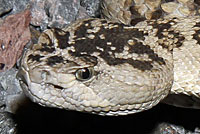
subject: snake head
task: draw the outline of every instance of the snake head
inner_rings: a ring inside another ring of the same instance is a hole
[[[129,27],[125,25],[98,19],[89,19],[76,22],[67,28],[65,29],[53,29],[45,31],[40,37],[37,44],[32,45],[30,49],[23,54],[20,70],[18,74],[22,88],[27,95],[29,97],[34,101],[44,106],[61,108],[71,110],[93,113],[101,115],[125,115],[131,113],[135,113],[149,109],[161,101],[165,97],[167,96],[171,88],[173,80],[173,64],[170,62],[172,57],[170,53],[167,52],[160,47],[155,47],[158,43],[156,38],[149,36],[141,29],[134,27]],[[152,44],[148,44],[149,40],[151,40]]]

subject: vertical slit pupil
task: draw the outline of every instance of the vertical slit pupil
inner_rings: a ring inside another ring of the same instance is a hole
[[[88,79],[90,77],[90,73],[89,69],[82,69],[82,75],[81,73],[82,79]]]

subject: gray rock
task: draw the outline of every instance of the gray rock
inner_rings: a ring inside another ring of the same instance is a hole
[[[17,127],[16,129],[17,124],[15,122],[13,117],[11,113],[15,113],[22,104],[23,106],[23,103],[25,100],[26,99],[23,93],[19,84],[19,82],[16,78],[17,71],[19,71],[15,68],[13,68],[11,69],[0,73],[0,134],[16,134],[17,132]]]
[[[30,4],[30,0],[6,0],[9,1],[11,3],[12,3],[13,6],[12,13],[13,14],[20,12],[26,9],[27,7],[28,9],[31,5]]]
[[[5,14],[12,10],[13,7],[11,1],[7,0],[0,0],[0,16],[4,16],[2,15]]]
[[[186,130],[181,126],[179,126],[172,124],[163,122],[163,123],[158,124],[158,125],[154,132],[151,133],[154,134],[199,134],[200,132],[198,128],[195,129],[194,132]]]
[[[96,16],[100,16],[100,14],[99,10],[100,6],[98,5],[100,5],[100,1],[98,0],[81,0],[80,2],[81,6],[85,8],[89,16],[96,17]]]
[[[45,6],[45,10],[47,14],[48,12],[49,21],[48,26],[51,27],[57,27],[61,28],[65,26],[71,22],[75,21],[78,15],[79,10],[80,6],[80,2],[79,0],[73,1],[75,0],[67,0],[69,1],[63,0],[47,0]]]
[[[11,114],[7,113],[3,112],[5,113],[0,112],[0,134],[16,134],[17,133],[16,126],[16,125],[13,119]]]
[[[86,9],[80,6],[80,0],[75,0],[77,1],[71,0],[67,0],[69,1],[63,0],[33,0],[29,3],[31,3],[32,19],[31,24],[35,26],[40,26],[42,30],[44,30],[48,27],[52,28],[54,27],[58,28],[62,28],[73,22],[78,19],[86,18],[90,17],[87,14]]]
[[[0,17],[5,17],[11,14],[15,14],[20,12],[24,10],[25,10],[25,9],[30,7],[30,3],[29,5],[30,0],[0,0]]]
[[[0,83],[2,86],[4,91],[6,91],[6,94],[9,95],[21,93],[22,91],[20,87],[19,82],[16,78],[16,75],[18,70],[15,68],[13,68],[7,71],[3,72],[0,73]]]
[[[23,93],[19,84],[19,82],[16,78],[16,75],[18,70],[14,68],[11,69],[7,71],[3,72],[0,73],[0,105],[2,108],[3,106],[2,110],[13,113],[16,111],[19,105],[18,105],[24,97],[23,98]]]
[[[47,27],[49,22],[49,18],[47,13],[44,9],[45,4],[45,0],[41,1],[43,0],[33,0],[30,2],[32,6],[31,7],[31,12],[32,16],[31,23],[33,26],[40,27],[40,29],[45,30]]]
[[[53,27],[62,28],[74,21],[81,18],[87,18],[89,17],[87,13],[87,12],[92,16],[96,16],[92,13],[96,13],[98,2],[99,1],[95,2],[97,4],[92,4],[90,1],[91,5],[90,7],[86,1],[85,4],[86,7],[81,7],[80,4],[80,0],[75,0],[77,1],[71,0],[23,0],[17,1],[19,0],[0,0],[3,4],[0,5],[0,15],[6,13],[9,11],[12,11],[5,15],[14,14],[22,11],[26,9],[26,8],[30,8],[32,14],[32,18],[31,23],[33,26],[40,27],[42,31],[43,30],[44,30],[48,27],[52,28]],[[97,7],[94,9],[90,8],[92,7]],[[88,8],[88,10],[85,9]]]
[[[92,16],[93,17],[99,16],[99,5],[100,1],[98,0],[75,0],[77,1],[71,0],[19,0],[0,0],[1,3],[4,3],[0,5],[0,17],[2,13],[3,14],[7,13],[7,12],[12,10],[12,12],[8,12],[10,13],[5,15],[14,14],[20,12],[26,9],[26,8],[30,8],[32,14],[32,18],[31,23],[33,26],[40,27],[42,31],[43,30],[44,30],[48,27],[52,28],[53,27],[62,28],[73,22],[78,19],[88,18]]]

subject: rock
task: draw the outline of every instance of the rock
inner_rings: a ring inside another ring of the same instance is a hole
[[[21,12],[29,7],[30,7],[29,1],[31,0],[19,0],[21,1],[17,0],[0,0],[0,17],[5,17],[9,15],[14,14]]]
[[[19,82],[16,78],[16,73],[17,75],[18,70],[14,68],[11,69],[0,73],[0,113],[0,134],[16,134],[17,132],[17,125],[15,121],[12,113],[14,113],[25,103],[26,99],[22,92]]]
[[[38,27],[39,27],[43,30],[47,28],[48,22],[49,22],[48,15],[44,9],[45,3],[45,1],[40,0],[36,1],[38,0],[31,0],[30,2],[32,6],[31,9],[31,16],[32,14],[31,22],[30,22],[33,26]]]
[[[77,1],[71,0],[67,0],[69,1],[63,0],[47,0],[45,6],[46,4],[45,10],[48,14],[49,12],[49,21],[48,26],[51,27],[63,28],[64,27],[71,22],[75,21],[78,14],[78,13],[80,6],[80,0],[75,0]]]
[[[16,99],[14,100],[8,100],[12,97],[10,96],[16,96],[21,94],[22,92],[22,91],[19,84],[18,80],[16,79],[16,75],[18,70],[13,68],[11,69],[0,73],[0,108],[1,106],[0,113],[0,133],[3,134],[16,134],[17,130],[16,126],[18,125],[15,122],[12,114],[8,112],[11,108],[13,108],[10,104],[10,106],[8,106],[8,102],[12,102],[11,101],[16,102],[18,101]],[[16,105],[14,103],[14,107],[14,109]]]
[[[17,132],[16,126],[17,126],[13,119],[12,115],[9,113],[4,112],[0,112],[0,133],[3,134],[16,134]]]
[[[17,14],[8,16],[4,21],[0,27],[0,72],[7,70],[13,67],[16,62],[21,55],[24,47],[30,40],[30,38],[29,23],[31,18],[30,15],[30,11],[28,10],[24,10],[26,11]]]
[[[154,134],[199,134],[199,132],[200,132],[198,128],[195,129],[194,132],[186,130],[181,126],[173,125],[175,124],[165,123],[166,122],[158,124],[156,129],[151,133]]]
[[[0,16],[2,16],[12,10],[13,6],[12,7],[11,1],[4,0],[0,0],[0,4],[1,2],[0,7]]]
[[[100,6],[99,7],[100,1],[98,0],[80,0],[80,5],[85,8],[89,16],[91,16],[95,17],[96,16],[100,16],[99,8]]]
[[[75,0],[77,1],[71,0],[66,1],[64,0],[31,0],[32,9],[31,7],[32,17],[31,24],[35,26],[40,26],[42,30],[46,29],[47,27],[54,28],[52,27],[62,28],[78,19],[88,18],[89,16],[87,15],[95,16],[99,14],[98,11],[98,2],[100,1],[92,2],[91,4],[91,1],[84,1],[80,2],[80,0]],[[81,7],[80,3],[82,3],[83,6],[85,6],[85,7]]]
[[[64,27],[71,22],[76,20],[76,17],[78,13],[80,5],[80,1],[79,0],[75,1],[71,0],[67,1],[61,0],[32,0],[31,2],[33,6],[31,12],[32,10],[32,17],[31,24],[35,26],[40,26],[42,29],[43,30],[47,28],[48,25],[48,27],[52,27],[63,28]]]
[[[8,112],[15,113],[18,107],[17,108],[19,102],[21,102],[21,96],[23,100],[23,96],[20,95],[23,95],[22,90],[20,86],[19,82],[16,78],[16,77],[18,70],[14,68],[11,69],[7,71],[3,72],[0,73],[0,86],[1,84],[0,93],[0,106],[4,106],[4,108],[3,110]]]
[[[69,1],[63,0],[19,0],[21,1],[15,0],[1,0],[0,2],[5,3],[0,5],[0,17],[2,13],[6,15],[5,16],[12,14],[18,13],[26,9],[26,8],[30,8],[32,15],[31,24],[36,27],[40,27],[41,30],[44,30],[48,27],[53,27],[62,28],[74,21],[80,18],[88,18],[90,14],[90,16],[95,16],[99,15],[99,0],[93,1],[85,0],[79,1],[81,0],[67,0]],[[8,13],[6,12],[11,11]],[[82,6],[80,4],[81,2]],[[5,6],[8,5],[10,6]]]
[[[11,3],[12,3],[13,9],[12,10],[12,14],[15,14],[21,12],[30,7],[31,7],[30,2],[29,4],[30,0],[5,0],[7,1]]]

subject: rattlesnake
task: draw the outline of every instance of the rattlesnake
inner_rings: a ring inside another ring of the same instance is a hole
[[[124,115],[139,112],[150,109],[170,94],[183,94],[192,97],[200,98],[200,74],[199,70],[200,66],[200,16],[191,15],[187,17],[166,17],[155,19],[149,19],[141,20],[134,25],[130,25],[104,19],[91,18],[77,21],[66,28],[60,29],[55,28],[44,31],[39,38],[37,44],[32,44],[30,48],[22,55],[21,66],[18,75],[22,89],[30,99],[44,106],[53,107],[92,113],[102,115]],[[104,14],[108,13],[106,6],[107,2],[110,4],[108,0],[102,2],[105,10]],[[185,106],[189,107],[197,108],[199,104],[194,102],[193,104]],[[117,18],[115,13],[112,17]],[[132,0],[122,0],[128,2]],[[118,0],[109,0],[112,2]],[[131,21],[125,21],[128,23]]]

